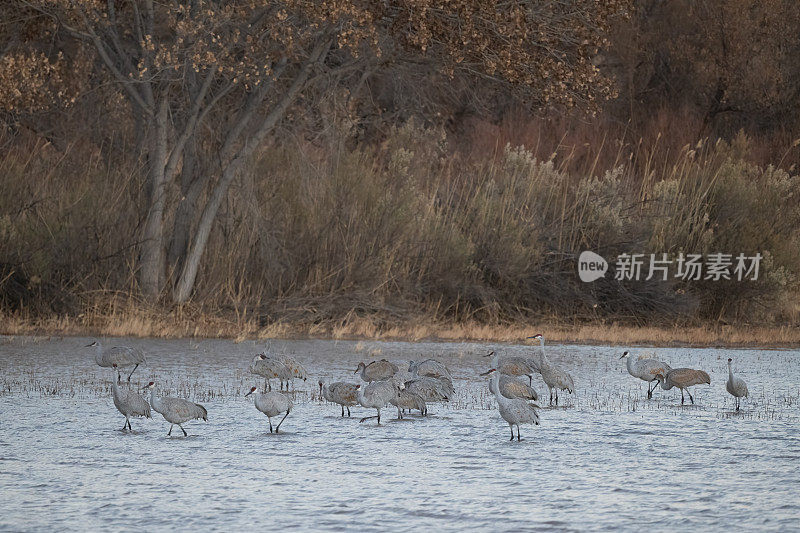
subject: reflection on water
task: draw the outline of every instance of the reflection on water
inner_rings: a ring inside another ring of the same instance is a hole
[[[132,528],[230,529],[244,527],[386,530],[431,527],[444,531],[465,529],[614,530],[622,528],[796,528],[800,514],[800,385],[800,354],[796,351],[657,349],[658,356],[673,366],[699,367],[710,373],[713,385],[694,389],[697,406],[680,406],[680,391],[658,389],[652,402],[646,400],[646,384],[628,375],[617,347],[548,346],[549,358],[566,366],[576,379],[576,395],[562,395],[566,407],[541,410],[541,427],[522,426],[523,442],[508,442],[508,430],[478,373],[487,369],[487,345],[469,344],[305,341],[272,342],[272,348],[292,354],[310,371],[308,382],[296,382],[295,407],[276,436],[269,433],[266,419],[243,394],[260,381],[246,372],[251,356],[264,346],[250,342],[126,339],[123,343],[144,348],[150,361],[133,375],[137,386],[156,380],[166,392],[205,404],[210,422],[187,422],[188,438],[167,438],[168,423],[155,412],[153,420],[133,419],[133,434],[120,432],[124,419],[114,408],[109,387],[110,371],[96,366],[86,338],[43,339],[3,337],[0,348],[0,528],[10,530]],[[450,366],[458,390],[453,403],[430,405],[430,417],[395,421],[393,408],[386,409],[386,425],[357,421],[372,412],[354,407],[352,419],[340,419],[340,407],[318,401],[316,380],[357,380],[353,373],[359,361],[383,358],[399,361],[435,356]],[[740,415],[733,412],[733,400],[725,391],[728,355],[751,391]],[[490,346],[521,353],[534,347]],[[548,396],[543,382],[533,381],[541,395]]]

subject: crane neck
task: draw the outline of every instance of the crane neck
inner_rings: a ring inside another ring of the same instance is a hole
[[[497,370],[492,376],[490,383],[490,388],[491,392],[495,395],[495,397],[499,404],[505,403],[506,398],[500,393],[499,388],[499,382],[500,374]]]
[[[160,398],[157,395],[157,388],[155,385],[151,390],[150,399],[150,403],[153,408],[157,410],[160,408],[161,402]]]
[[[544,337],[540,337],[539,339],[540,347],[541,354],[543,363],[546,364],[548,363],[547,357],[545,351],[544,342],[545,344]]]
[[[732,369],[732,362],[729,361],[728,364],[729,376],[729,380],[732,381],[733,381],[734,377]]]
[[[634,366],[635,364],[633,360],[633,357],[630,353],[626,358],[626,366],[629,373],[629,374],[633,375],[634,373]]]

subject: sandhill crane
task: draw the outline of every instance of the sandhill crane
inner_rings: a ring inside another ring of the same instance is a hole
[[[653,358],[642,358],[635,360],[626,350],[619,359],[627,358],[626,362],[627,370],[631,376],[635,377],[648,382],[648,399],[652,398],[652,394],[659,383],[656,374],[666,375],[672,368],[665,363]],[[653,384],[651,389],[649,384]]]
[[[571,375],[565,370],[551,363],[546,356],[544,349],[544,338],[542,334],[537,334],[527,338],[534,339],[538,339],[540,343],[541,353],[541,359],[539,362],[540,370],[543,380],[550,390],[550,405],[553,405],[553,393],[555,390],[555,405],[558,406],[558,390],[565,390],[571,394],[574,392],[574,381]]]
[[[249,369],[250,373],[264,377],[265,381],[264,392],[271,390],[271,379],[276,378],[280,379],[279,375],[285,375],[286,371],[285,366],[279,358],[273,355],[269,355],[263,353],[255,355]]]
[[[362,362],[360,362],[354,374],[360,373],[363,381],[368,382],[386,380],[392,378],[399,369],[396,365],[384,359],[377,361],[373,361],[367,365]]]
[[[710,377],[705,371],[688,368],[677,368],[669,371],[666,375],[658,374],[656,376],[664,390],[669,390],[674,387],[678,387],[681,391],[682,399],[681,404],[684,405],[684,389],[688,393],[692,404],[695,403],[688,387],[700,384],[710,384]]]
[[[449,401],[454,395],[454,388],[452,382],[446,378],[419,377],[406,382],[405,385],[405,390],[420,395],[425,402],[432,402]]]
[[[339,404],[342,408],[342,412],[341,416],[344,417],[345,407],[347,408],[347,416],[350,417],[350,407],[358,404],[358,389],[362,385],[343,382],[335,382],[329,385],[324,384],[322,381],[319,381],[320,395],[330,402]]]
[[[286,354],[280,354],[278,356],[284,366],[284,372],[281,374],[282,380],[286,382],[286,390],[289,391],[289,383],[291,380],[292,386],[292,390],[294,390],[294,379],[297,378],[307,381],[307,373],[305,368],[294,358]]]
[[[540,366],[537,361],[527,357],[519,356],[501,356],[493,351],[483,357],[492,357],[490,365],[502,374],[513,376],[527,376],[529,379],[529,385],[532,386],[532,378],[534,373],[540,373]]]
[[[446,378],[452,381],[452,377],[448,368],[442,363],[433,359],[429,359],[421,361],[409,361],[409,371],[416,377]]]
[[[166,421],[170,422],[171,424],[168,436],[170,436],[174,425],[178,425],[183,432],[184,436],[188,436],[182,424],[191,420],[200,419],[207,421],[207,412],[206,408],[199,404],[194,403],[184,399],[171,397],[158,397],[157,392],[157,385],[153,382],[151,382],[141,390],[151,390],[150,403],[153,409],[162,415]]]
[[[271,422],[271,418],[285,412],[283,417],[275,429],[274,433],[279,433],[280,426],[287,417],[293,406],[291,399],[279,392],[256,393],[257,387],[252,387],[245,397],[255,393],[254,402],[256,409],[265,414],[268,418],[270,433],[274,432]]]
[[[358,391],[358,398],[360,405],[366,408],[375,408],[377,411],[377,422],[380,426],[380,410],[396,398],[398,389],[398,384],[391,380],[384,380],[382,381],[373,381],[364,386],[360,387]],[[361,418],[360,423],[376,417],[373,416]]]
[[[390,403],[398,408],[398,419],[403,419],[403,415],[402,411],[406,409],[410,411],[414,409],[418,409],[423,417],[427,414],[427,410],[425,400],[418,394],[405,389],[401,386],[397,392],[395,398],[391,399]]]
[[[535,389],[528,385],[518,378],[500,373],[499,382],[499,389],[501,394],[507,398],[513,399],[515,398],[534,401],[538,400],[538,394]]]
[[[132,428],[130,424],[130,417],[140,417],[151,418],[151,411],[150,406],[144,398],[135,391],[128,389],[121,389],[118,385],[117,381],[112,378],[112,392],[114,405],[125,418],[125,423],[122,428],[123,432],[127,427],[132,433]],[[111,366],[116,371],[116,364]]]
[[[514,437],[513,426],[517,425],[517,441],[521,440],[519,427],[522,423],[539,425],[539,417],[537,411],[538,405],[517,398],[513,399],[503,396],[500,392],[499,386],[500,374],[496,369],[491,369],[483,375],[492,375],[490,382],[490,391],[494,394],[498,404],[501,417],[509,424],[511,431],[511,439],[513,442]]]
[[[729,377],[726,383],[726,389],[735,399],[737,413],[740,408],[740,397],[748,397],[748,389],[744,380],[738,377],[734,376],[732,368],[732,359],[729,357],[728,362]]]
[[[126,380],[130,382],[132,375],[140,364],[146,363],[146,357],[141,349],[122,346],[114,346],[104,349],[100,342],[96,340],[85,347],[96,347],[96,351],[95,360],[98,365],[105,368],[116,368],[118,381],[121,382],[120,368],[134,367]]]

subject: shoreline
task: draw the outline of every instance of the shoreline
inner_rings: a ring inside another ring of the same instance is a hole
[[[698,348],[726,348],[793,349],[800,348],[800,327],[793,325],[772,326],[728,325],[711,324],[688,326],[635,326],[595,323],[569,325],[547,320],[528,324],[497,324],[438,322],[421,319],[391,323],[374,317],[358,317],[345,321],[310,324],[278,321],[262,326],[252,319],[240,320],[213,315],[193,316],[174,311],[167,313],[144,313],[42,318],[33,320],[0,314],[0,336],[72,336],[128,337],[178,339],[183,338],[229,339],[236,343],[251,340],[282,339],[307,339],[364,341],[524,343],[527,336],[542,332],[549,343],[566,344],[669,348],[679,347]]]

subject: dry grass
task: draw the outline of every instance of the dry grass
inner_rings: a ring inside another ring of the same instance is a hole
[[[276,321],[262,326],[255,318],[239,318],[221,313],[213,314],[189,307],[167,310],[129,304],[126,309],[109,312],[83,313],[76,317],[67,316],[25,317],[0,313],[0,335],[55,335],[178,338],[225,338],[240,342],[251,339],[304,338],[421,341],[483,341],[517,343],[525,342],[525,338],[536,333],[543,333],[549,341],[563,343],[616,345],[768,347],[800,347],[800,328],[792,326],[736,326],[713,324],[682,326],[637,326],[595,323],[569,325],[554,319],[530,323],[488,324],[475,321],[457,322],[421,317],[390,322],[384,317],[375,316],[353,317],[346,321],[332,321],[317,323]],[[365,345],[358,343],[356,351],[363,350]]]

